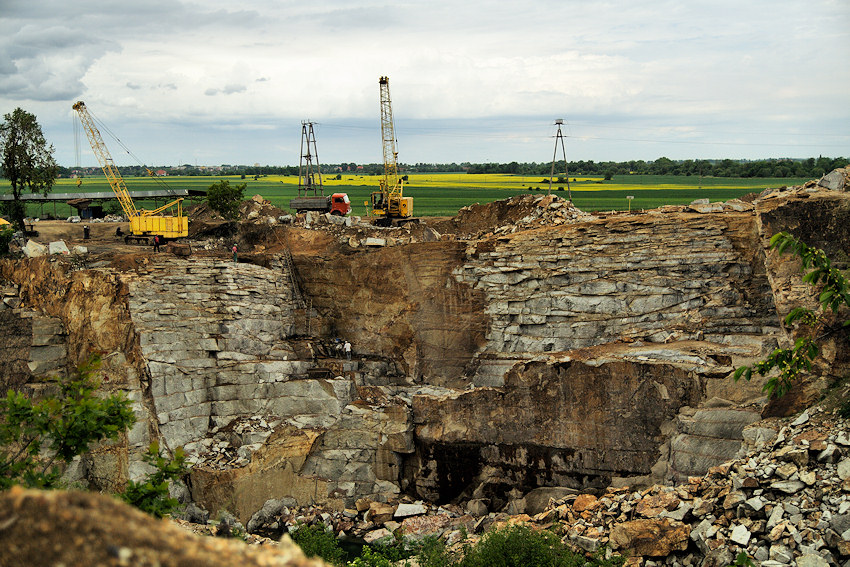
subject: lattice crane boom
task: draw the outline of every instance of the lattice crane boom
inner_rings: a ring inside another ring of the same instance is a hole
[[[408,219],[412,216],[413,198],[403,196],[403,178],[399,176],[395,133],[388,77],[384,76],[379,78],[380,94],[381,126],[383,157],[384,173],[380,183],[380,191],[372,193],[372,211],[381,223],[387,223],[394,219]]]
[[[101,135],[83,101],[78,101],[72,107],[78,114],[91,146],[112,189],[119,201],[126,215],[130,218],[141,214],[136,208],[123,179],[102,139]]]
[[[379,79],[380,93],[381,126],[382,138],[384,172],[383,183],[383,190],[390,196],[397,196],[401,194],[402,188],[398,173],[396,141],[394,131],[394,125],[388,77],[384,76]]]
[[[136,207],[123,179],[111,156],[91,115],[88,111],[84,102],[78,101],[72,107],[77,113],[100,165],[112,189],[128,218],[130,225],[130,234],[124,237],[126,242],[132,240],[142,243],[148,242],[155,236],[167,239],[174,239],[188,236],[188,218],[182,215],[182,197],[154,210],[143,210]],[[161,214],[168,209],[176,210],[176,214]]]

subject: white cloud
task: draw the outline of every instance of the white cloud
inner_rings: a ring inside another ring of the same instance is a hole
[[[378,161],[378,76],[389,75],[400,137],[406,124],[416,124],[399,144],[407,161],[545,160],[552,118],[569,120],[588,142],[572,148],[585,159],[651,159],[655,156],[710,157],[749,148],[755,158],[776,146],[762,145],[766,132],[785,142],[776,155],[850,155],[848,93],[850,76],[845,59],[850,50],[850,7],[844,1],[820,0],[813,3],[652,0],[648,2],[509,1],[427,2],[327,1],[313,2],[250,0],[237,5],[219,0],[201,2],[149,0],[113,5],[88,0],[72,3],[40,0],[24,3],[13,0],[0,21],[0,103],[6,112],[19,105],[37,113],[47,133],[67,138],[71,102],[80,99],[116,132],[144,132],[133,152],[161,163],[174,163],[174,152],[216,157],[212,162],[291,163],[298,157],[280,155],[280,149],[297,144],[303,117],[330,124],[324,160]],[[254,133],[235,146],[208,134],[223,127]],[[56,141],[60,162],[70,162],[68,143]],[[820,131],[823,142],[797,136]],[[164,138],[176,146],[166,150]]]

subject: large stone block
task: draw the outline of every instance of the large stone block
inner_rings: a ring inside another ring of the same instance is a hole
[[[662,557],[667,557],[676,551],[683,551],[687,548],[690,531],[688,525],[675,521],[654,518],[633,520],[617,524],[611,529],[610,542],[612,549],[626,551],[635,556]]]

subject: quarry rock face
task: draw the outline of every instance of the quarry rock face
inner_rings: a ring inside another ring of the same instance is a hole
[[[490,323],[487,350],[500,353],[565,351],[630,338],[655,342],[699,338],[716,341],[730,334],[761,332],[763,327],[777,325],[770,312],[766,278],[758,263],[757,237],[751,215],[729,214],[717,215],[645,215],[639,218],[601,220],[524,233],[471,247],[468,261],[459,272],[459,278],[485,293]]]
[[[380,503],[406,493],[428,501],[470,501],[479,509],[498,510],[541,486],[577,490],[661,480],[683,480],[731,457],[740,446],[743,428],[759,418],[764,402],[759,383],[731,385],[728,376],[737,365],[755,360],[790,339],[779,319],[797,301],[812,301],[806,286],[787,287],[796,265],[767,250],[774,231],[809,227],[817,219],[843,238],[846,193],[796,192],[764,197],[752,207],[722,205],[703,212],[661,209],[641,214],[584,215],[555,198],[522,198],[521,218],[508,219],[504,202],[497,214],[470,208],[462,218],[497,218],[500,225],[449,233],[450,225],[417,232],[328,224],[330,232],[262,223],[244,229],[251,237],[279,230],[261,254],[240,254],[240,264],[205,255],[120,258],[91,269],[72,271],[59,256],[0,262],[2,282],[0,387],[37,389],[51,373],[70,370],[91,352],[102,351],[104,387],[126,391],[140,420],[125,439],[95,455],[74,473],[82,481],[113,463],[111,487],[145,472],[136,464],[152,439],[171,449],[184,446],[193,468],[186,487],[191,499],[214,513],[225,508],[245,523],[271,499],[323,504],[342,511],[364,496]],[[352,361],[336,349],[335,337],[353,344]],[[380,237],[386,241],[381,248],[349,244]],[[828,362],[843,362],[837,353]]]
[[[681,406],[698,404],[701,392],[699,377],[685,370],[662,364],[636,364],[620,361],[591,365],[576,361],[541,361],[516,365],[508,374],[503,388],[481,388],[447,396],[417,396],[412,400],[420,462],[415,483],[420,496],[435,501],[451,501],[470,486],[492,499],[504,498],[505,487],[528,491],[538,486],[603,487],[609,485],[614,476],[647,475],[658,458],[662,424],[674,417]]]

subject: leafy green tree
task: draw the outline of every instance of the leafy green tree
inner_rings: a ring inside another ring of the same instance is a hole
[[[57,174],[58,166],[53,157],[54,149],[52,145],[48,146],[36,117],[20,108],[16,108],[11,114],[4,115],[4,120],[0,127],[0,151],[2,151],[2,164],[3,176],[11,182],[11,190],[13,201],[5,203],[5,208],[13,223],[23,230],[24,226],[25,208],[20,198],[24,192],[48,194],[52,188]]]
[[[94,375],[101,362],[97,356],[77,368],[77,372],[66,378],[57,378],[59,393],[36,402],[17,392],[10,390],[5,399],[0,399],[0,489],[6,489],[15,484],[40,488],[57,487],[63,466],[75,457],[87,451],[91,445],[104,439],[114,439],[136,421],[130,402],[121,393],[102,398],[95,395],[99,384]]]
[[[801,258],[801,270],[806,272],[802,279],[813,286],[821,286],[818,298],[820,306],[817,312],[807,308],[799,307],[792,309],[785,318],[785,324],[790,326],[796,323],[808,329],[806,333],[799,337],[791,348],[777,348],[765,359],[751,366],[738,367],[733,377],[736,381],[743,377],[749,381],[754,373],[767,377],[776,368],[779,373],[769,376],[763,390],[770,396],[780,397],[787,393],[801,374],[811,370],[812,363],[819,353],[818,341],[850,325],[850,319],[834,325],[830,313],[837,314],[842,307],[850,307],[850,287],[844,274],[833,266],[823,250],[809,246],[785,231],[771,237],[770,246],[781,255],[786,252],[795,254]]]
[[[245,183],[231,187],[228,180],[222,180],[211,185],[208,190],[207,195],[207,200],[210,207],[221,214],[225,219],[234,220],[238,217],[238,209],[244,197],[244,191],[247,186]]]
[[[170,481],[179,479],[186,471],[184,454],[182,448],[175,449],[173,458],[167,458],[162,455],[158,443],[154,442],[149,447],[148,451],[143,460],[156,469],[141,482],[130,481],[124,493],[121,494],[121,499],[147,513],[160,518],[172,512],[178,505],[178,500],[169,497],[169,487]]]

